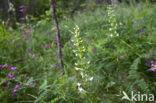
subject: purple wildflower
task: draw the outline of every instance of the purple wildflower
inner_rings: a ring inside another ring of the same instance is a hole
[[[140,23],[142,23],[142,20],[139,20]]]
[[[32,33],[32,30],[28,28],[26,28],[25,31],[26,35],[28,33]]]
[[[46,44],[42,42],[42,46],[45,48],[47,48]]]
[[[49,34],[51,32],[47,31],[46,30],[45,34]]]
[[[24,21],[25,19],[26,18],[22,17],[18,19],[21,21]]]
[[[155,72],[156,72],[156,69],[155,68],[151,68],[150,71]]]
[[[120,56],[120,59],[123,59],[124,57],[125,56]]]
[[[23,36],[25,33],[25,31],[22,31]]]
[[[138,3],[137,6],[136,10],[138,11],[140,8],[140,3]]]
[[[8,64],[3,64],[5,65],[0,65],[0,68],[3,69],[3,68],[8,67]]]
[[[140,32],[141,34],[145,34],[145,33],[143,28],[140,28]]]
[[[25,38],[24,34],[21,34],[21,38],[24,38],[25,40]]]
[[[15,89],[19,88],[19,84],[16,84]]]
[[[92,50],[93,53],[96,54],[96,47],[93,47]]]
[[[17,85],[13,88],[13,91],[11,95],[14,96],[12,95],[16,93],[15,92],[17,91],[17,88],[19,88],[19,84],[15,84]]]
[[[35,60],[35,58],[36,57],[32,56],[32,60]]]
[[[29,86],[31,86],[31,83],[29,83]]]
[[[28,35],[28,39],[32,38],[31,37],[31,35]]]
[[[5,90],[7,91],[8,90],[8,86],[5,86],[4,89]]]
[[[35,86],[37,84],[35,83],[29,83],[29,86]]]
[[[33,53],[31,50],[27,50],[26,52],[28,55]]]
[[[57,53],[56,55],[57,59],[59,56]]]
[[[8,43],[12,43],[12,40],[8,40]]]
[[[4,64],[3,67],[4,69],[4,67],[8,67],[8,64]]]
[[[11,79],[15,79],[14,75],[13,77],[12,74],[8,73],[8,78]]]
[[[88,40],[88,44],[91,44],[93,42],[89,41]]]
[[[54,68],[58,67],[55,65],[57,64],[53,65]]]
[[[151,64],[151,67],[155,67],[155,65],[153,64]]]
[[[14,87],[13,90],[12,94],[13,94],[17,91],[16,90]]]
[[[74,78],[72,78],[72,81],[74,81]]]
[[[146,59],[149,59],[150,57],[151,56],[146,56]]]
[[[74,49],[72,48],[74,47],[70,46],[71,49]]]
[[[53,43],[57,43],[57,39],[56,38],[52,38]]]
[[[52,48],[51,45],[48,45],[47,48],[51,49]]]
[[[149,65],[146,61],[145,66],[147,66],[148,68]]]
[[[33,83],[29,83],[29,86],[33,85],[31,84]]]
[[[152,64],[154,64],[154,61],[152,60],[149,62]]]
[[[139,7],[142,5],[139,3],[136,5]]]
[[[12,82],[7,82],[7,86],[9,86],[11,83]]]
[[[17,8],[22,9],[25,7],[22,5]]]
[[[14,71],[18,68],[15,67],[10,67],[10,71]]]
[[[9,86],[11,83],[12,82],[7,82],[7,84],[4,88],[4,90],[8,90]]]
[[[155,53],[153,52],[155,51],[150,51],[151,54]]]
[[[72,40],[70,40],[68,41],[72,43]]]
[[[19,12],[24,13],[24,9],[20,9]]]

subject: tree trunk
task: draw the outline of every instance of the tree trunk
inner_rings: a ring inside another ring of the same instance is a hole
[[[11,0],[0,0],[0,11],[2,15],[2,19],[3,21],[7,21],[8,19],[8,25],[6,26],[11,27],[13,26],[13,15],[14,17],[13,13],[15,13],[13,11],[9,11],[9,2],[13,1]]]
[[[0,0],[0,5],[1,3],[0,7],[1,5],[2,15],[2,20],[6,21],[7,20],[9,15],[8,11],[9,7],[8,0]]]
[[[57,46],[58,52],[59,64],[59,68],[62,69],[63,69],[62,55],[61,49],[60,36],[59,28],[57,20],[55,13],[55,9],[53,3],[53,1],[51,0],[49,0],[50,5],[51,9],[52,16],[54,21],[54,24],[56,32]]]

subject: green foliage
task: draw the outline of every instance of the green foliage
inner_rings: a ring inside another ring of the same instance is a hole
[[[17,79],[11,81],[12,85],[9,89],[9,91],[5,91],[4,88],[6,84],[1,85],[3,81],[8,80],[6,75],[10,70],[6,68],[5,70],[0,69],[0,80],[0,102],[5,103],[33,102],[36,103],[109,103],[127,103],[127,101],[121,101],[122,91],[126,91],[129,95],[131,91],[144,93],[151,93],[155,94],[156,89],[155,72],[150,71],[150,67],[145,65],[145,63],[149,63],[151,60],[155,61],[156,51],[155,53],[156,42],[155,38],[156,34],[156,22],[155,20],[156,16],[155,12],[156,8],[155,4],[148,6],[142,2],[139,7],[136,5],[132,5],[120,4],[115,7],[109,6],[109,10],[105,7],[98,7],[98,5],[91,11],[86,10],[77,12],[73,19],[67,17],[59,19],[59,23],[63,56],[64,68],[64,76],[58,68],[57,57],[57,44],[50,39],[55,39],[55,30],[52,21],[47,17],[50,16],[50,11],[46,11],[46,15],[42,15],[42,19],[34,24],[23,24],[23,26],[15,30],[8,30],[5,25],[0,25],[0,65],[7,63],[12,66],[16,66],[18,69],[15,75]],[[78,68],[83,68],[84,72],[89,76],[94,76],[94,79],[90,82],[84,82],[86,78],[82,78],[79,72],[75,71],[75,63],[79,63]],[[10,92],[17,83],[21,85],[14,96],[10,97]],[[79,93],[77,83],[81,82],[86,94]],[[109,36],[111,32],[115,34],[115,30],[120,35],[113,38]],[[31,32],[29,32],[22,37],[22,30],[31,29]],[[73,34],[71,32],[75,24],[79,25],[79,31],[77,27]],[[57,3],[61,5],[66,2],[58,0]],[[30,83],[36,83],[36,86],[28,86]],[[58,15],[65,11],[62,9]],[[71,6],[66,4],[63,6]],[[111,27],[113,31],[109,31]],[[31,34],[31,38],[27,37]],[[12,40],[11,44],[8,40]],[[150,52],[154,50],[154,54]],[[86,59],[82,59],[85,55]],[[150,55],[150,59],[146,57]],[[107,16],[108,12],[112,14],[108,15]]]
[[[6,27],[4,23],[1,27],[0,25],[0,40],[3,41],[9,40],[12,36],[6,29]]]
[[[128,79],[130,80],[129,83],[130,85],[131,83],[130,88],[127,88],[128,91],[134,90],[134,89],[136,85],[139,86],[139,91],[142,90],[142,92],[150,93],[148,92],[150,91],[149,88],[148,83],[145,82],[144,77],[143,79],[140,72],[138,72],[139,63],[141,62],[140,59],[141,58],[138,58],[135,60],[134,61],[130,68]]]

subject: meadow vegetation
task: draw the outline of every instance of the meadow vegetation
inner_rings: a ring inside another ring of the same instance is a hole
[[[58,19],[61,37],[63,64],[63,70],[58,69],[58,57],[56,40],[54,27],[52,18],[49,9],[39,20],[35,20],[33,17],[27,16],[22,20],[15,24],[19,26],[15,29],[9,28],[7,26],[7,22],[1,22],[0,29],[0,103],[30,103],[28,102],[37,103],[131,103],[127,100],[122,100],[123,92],[124,90],[127,94],[131,94],[131,91],[156,95],[156,52],[156,12],[156,6],[155,4],[139,2],[139,4],[131,5],[123,3],[116,5],[93,5],[82,10],[76,11],[72,19],[68,14]],[[138,103],[147,103],[145,100]]]

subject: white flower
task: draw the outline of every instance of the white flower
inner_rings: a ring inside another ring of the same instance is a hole
[[[83,88],[79,87],[78,89],[81,93],[83,90]]]
[[[93,77],[92,77],[88,80],[92,81],[93,79]]]
[[[86,77],[89,77],[87,76],[89,75],[85,74]]]
[[[75,65],[78,65],[76,62]]]
[[[112,29],[113,28],[109,28],[110,32]]]
[[[117,33],[117,36],[119,36],[119,33]]]
[[[113,34],[111,32],[110,36],[113,37]]]
[[[78,43],[74,43],[75,47],[76,46],[80,45]]]
[[[5,22],[3,20],[2,22],[3,26]]]
[[[89,61],[86,63],[90,64],[90,61]]]
[[[76,67],[75,70],[79,70],[81,69]]]
[[[84,76],[83,72],[79,73],[81,74],[82,78],[84,78]]]
[[[81,84],[79,83],[77,83],[77,85],[79,88]]]
[[[78,35],[75,35],[75,37],[78,37]]]
[[[79,26],[76,25],[76,27],[79,31]]]

